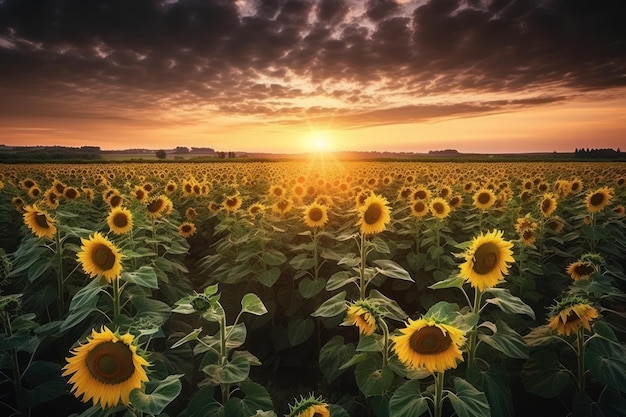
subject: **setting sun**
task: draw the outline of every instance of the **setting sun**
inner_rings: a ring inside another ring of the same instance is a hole
[[[308,134],[305,140],[306,146],[309,152],[327,152],[331,151],[332,145],[332,139],[329,133],[325,132],[321,132],[312,132]]]

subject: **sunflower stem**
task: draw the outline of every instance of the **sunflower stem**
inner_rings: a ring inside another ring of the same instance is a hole
[[[226,321],[225,311],[222,315],[220,322],[220,354],[221,358],[220,363],[224,363],[227,359],[228,354],[227,351]],[[222,404],[224,404],[228,401],[229,397],[229,384],[222,383],[224,384],[220,384],[222,396]]]
[[[314,270],[314,280],[317,281],[319,275],[319,271],[320,267],[319,268],[318,253],[318,239],[317,228],[316,226],[313,230],[312,234],[313,238],[313,248]]]
[[[156,226],[155,218],[153,217],[151,217],[152,234],[155,256],[158,257],[158,245],[157,241]]]
[[[434,405],[434,417],[442,417],[443,409],[443,396],[444,376],[445,372],[437,372],[434,377],[435,377],[435,382]]]
[[[60,231],[58,227],[55,236],[56,256],[58,257],[57,264],[58,269],[57,274],[57,287],[59,307],[59,315],[62,315],[64,310],[64,279],[62,246],[61,242]]]
[[[365,234],[361,232],[360,253],[360,298],[361,300],[365,299],[366,290],[365,271],[366,259],[365,242]]]
[[[475,359],[475,355],[477,346],[477,329],[478,323],[476,323],[470,332],[470,341],[468,353],[468,367],[473,365]],[[478,314],[480,313],[480,308],[482,293],[478,288],[475,288],[475,293],[474,302],[472,310],[473,313]]]
[[[120,314],[120,297],[121,293],[119,283],[119,278],[116,278],[112,280],[112,290],[113,294],[112,298],[113,304],[113,321],[116,321]]]
[[[389,358],[389,330],[384,319],[380,318],[379,322],[383,332],[383,362],[382,364],[383,368],[387,366]]]
[[[585,347],[584,334],[584,328],[582,327],[578,329],[577,336],[577,345],[578,367],[578,387],[579,391],[585,391],[585,374],[584,351]]]

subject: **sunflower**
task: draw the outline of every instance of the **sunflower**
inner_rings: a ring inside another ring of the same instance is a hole
[[[81,238],[82,245],[81,250],[77,255],[78,260],[82,265],[84,272],[93,278],[101,274],[109,283],[118,278],[121,274],[122,269],[121,262],[122,255],[117,247],[99,232],[95,232],[93,236],[88,239]]]
[[[373,194],[372,191],[368,190],[360,190],[356,193],[355,198],[355,202],[357,207],[361,207],[364,205],[366,200]]]
[[[464,361],[460,347],[465,343],[465,335],[462,330],[444,323],[438,323],[434,320],[422,318],[417,320],[409,319],[407,327],[400,329],[401,335],[393,337],[394,344],[393,348],[399,360],[412,369],[420,369],[424,368],[431,373],[438,372],[443,372],[448,369],[456,368],[458,361]]]
[[[417,200],[411,204],[411,211],[413,215],[419,219],[427,215],[429,210],[429,206],[428,205],[425,201],[421,200]]]
[[[173,192],[177,189],[177,185],[174,181],[170,180],[169,180],[165,186],[165,193],[170,194]]]
[[[598,317],[598,311],[585,300],[581,297],[575,296],[570,296],[552,307],[549,319],[548,326],[562,336],[568,336],[573,333],[576,333],[581,327],[591,331],[590,322]]]
[[[146,205],[147,212],[149,217],[154,218],[158,218],[163,217],[166,213],[168,209],[168,204],[169,198],[163,195],[161,195]]]
[[[458,195],[452,195],[449,200],[449,204],[451,208],[451,209],[455,209],[461,206],[463,202],[462,196]]]
[[[78,346],[71,351],[72,356],[66,359],[67,363],[64,367],[63,377],[71,375],[69,383],[73,385],[71,391],[77,398],[81,396],[84,403],[91,400],[93,405],[98,405],[103,409],[116,406],[121,403],[128,407],[130,392],[137,388],[141,388],[143,383],[149,381],[144,367],[149,367],[150,363],[139,353],[134,341],[134,337],[128,333],[121,335],[114,333],[106,327],[102,327],[99,333],[93,328],[91,338],[87,338],[87,342]]]
[[[45,237],[50,239],[54,237],[57,230],[54,224],[55,220],[51,218],[47,212],[38,209],[36,205],[31,206],[25,206],[24,209],[23,218],[25,223],[39,239]]]
[[[106,200],[106,201],[111,208],[119,207],[123,205],[124,200],[122,196],[117,193],[113,193],[109,195],[109,196]]]
[[[495,203],[496,199],[495,193],[491,189],[487,188],[481,188],[473,194],[473,202],[474,206],[475,206],[481,210],[488,210]]]
[[[14,207],[19,213],[24,214],[25,210],[26,204],[22,198],[18,197],[13,197],[11,201]]]
[[[146,201],[148,198],[148,192],[141,186],[136,186],[133,190],[132,192],[132,196],[139,201]]]
[[[223,202],[222,206],[226,211],[230,212],[234,212],[240,208],[242,204],[242,199],[238,196],[240,195],[231,195],[233,196],[226,197]]]
[[[291,210],[293,206],[293,202],[291,199],[287,198],[285,199],[281,199],[272,205],[272,212],[283,215],[290,211]]]
[[[470,246],[465,253],[465,262],[460,265],[460,275],[474,287],[482,291],[487,288],[494,287],[500,281],[504,279],[504,275],[508,273],[509,264],[515,261],[512,255],[512,251],[513,243],[506,241],[502,238],[504,231],[494,230],[485,234],[481,233],[479,236],[474,238]]]
[[[303,219],[307,226],[312,227],[323,227],[329,220],[326,206],[325,206],[315,202],[306,207],[304,212]]]
[[[252,217],[256,217],[264,213],[266,209],[267,208],[263,205],[259,203],[256,203],[251,205],[248,209],[248,214]]]
[[[441,220],[448,216],[451,210],[450,206],[445,198],[438,197],[431,200],[429,207],[431,214],[436,218]]]
[[[372,335],[377,328],[377,319],[381,316],[381,312],[370,302],[366,300],[359,300],[349,305],[344,321],[341,325],[356,325],[359,330],[359,333],[366,336]]]
[[[539,207],[541,212],[546,219],[556,210],[557,206],[557,200],[554,194],[550,193],[545,193],[543,199],[539,203]]]
[[[132,214],[128,209],[121,207],[117,207],[112,209],[107,217],[107,223],[110,229],[114,234],[119,235],[125,234],[131,230],[133,225],[133,218]]]
[[[195,225],[193,223],[189,222],[184,222],[179,226],[178,231],[179,235],[182,237],[186,238],[191,236],[195,234],[197,230]]]
[[[330,417],[330,411],[328,406],[329,405],[322,401],[321,397],[316,398],[311,395],[307,397],[302,397],[294,406],[289,405],[290,411],[286,417]]]
[[[585,198],[585,202],[587,209],[590,213],[595,213],[600,211],[605,208],[610,201],[612,197],[613,193],[613,189],[607,187],[603,187],[594,191],[590,191]]]
[[[59,206],[58,195],[52,188],[47,190],[44,193],[44,199],[45,203],[49,208],[54,209],[58,207]]]
[[[269,195],[270,193],[271,198],[274,198],[279,199],[284,197],[286,193],[285,188],[279,185],[274,185],[270,187]]]
[[[28,190],[33,187],[37,185],[35,181],[34,180],[30,178],[27,178],[20,182],[21,189],[22,187],[24,190]]]
[[[564,227],[565,226],[563,221],[560,217],[556,216],[551,216],[546,222],[546,227],[547,227],[556,233],[559,234],[563,231]]]
[[[613,211],[619,216],[624,216],[625,212],[626,214],[626,208],[623,206],[625,205],[619,205],[615,207]]]
[[[360,226],[360,231],[364,234],[374,234],[382,232],[385,228],[386,224],[390,222],[390,209],[388,206],[388,202],[385,198],[372,193],[364,202],[362,206],[358,207],[359,219],[356,225]]]
[[[194,220],[197,216],[197,211],[192,207],[188,207],[185,212],[185,218],[189,220]]]
[[[66,199],[70,200],[74,200],[80,196],[80,193],[76,188],[72,187],[66,187],[64,190],[63,195]]]
[[[431,191],[427,188],[423,186],[417,186],[412,192],[411,196],[410,196],[412,201],[425,200],[429,200],[431,197]]]
[[[530,229],[524,229],[520,234],[520,240],[524,246],[530,246],[534,245],[535,239],[536,241],[535,231]]]
[[[36,199],[41,196],[42,192],[40,188],[37,186],[33,186],[28,190],[28,194],[31,198]]]
[[[579,260],[568,265],[566,269],[569,276],[575,281],[581,280],[585,280],[589,279],[592,274],[596,272],[596,268],[592,262],[587,262]]]

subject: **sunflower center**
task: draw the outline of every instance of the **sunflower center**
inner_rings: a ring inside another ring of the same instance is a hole
[[[76,190],[72,188],[69,188],[65,190],[65,194],[66,198],[73,199],[77,197],[77,192]]]
[[[39,213],[35,215],[35,222],[39,227],[47,229],[50,227],[47,221],[47,218],[45,214]]]
[[[446,351],[452,343],[452,341],[449,335],[444,333],[438,326],[428,326],[420,329],[413,333],[410,338],[409,343],[412,349],[416,352],[422,354],[437,354]]]
[[[147,205],[147,210],[152,213],[156,213],[160,211],[162,209],[163,205],[163,201],[160,199],[156,199]]]
[[[444,212],[444,208],[443,204],[436,202],[438,203],[433,204],[433,208],[437,214],[441,214]]]
[[[417,190],[419,191],[416,191],[414,196],[418,199],[422,199],[423,200],[427,198],[427,194],[426,191],[422,190]]]
[[[414,208],[417,213],[420,213],[424,211],[426,207],[425,208],[425,204],[421,201],[419,201],[414,204]]]
[[[226,205],[230,207],[233,207],[237,205],[237,199],[235,198],[230,198],[226,200]]]
[[[573,309],[568,314],[564,322],[564,324],[576,322],[576,321],[580,320],[580,318]]]
[[[190,225],[185,224],[185,225],[182,226],[182,231],[185,233],[189,233],[192,229]]]
[[[544,199],[542,203],[542,208],[541,208],[544,213],[550,211],[550,209],[552,205],[552,200],[548,199]]]
[[[580,264],[576,266],[575,271],[579,276],[588,276],[592,274],[595,270],[592,265],[584,264]]]
[[[486,204],[490,202],[491,198],[490,194],[488,193],[480,193],[478,196],[477,201],[481,204]]]
[[[287,209],[289,205],[288,201],[284,200],[282,200],[277,203],[277,205],[278,209],[282,211],[286,210]]]
[[[474,262],[473,269],[476,273],[481,274],[486,274],[492,271],[498,260],[498,247],[493,243],[489,242],[484,244],[477,248],[474,254]]]
[[[592,195],[590,199],[590,204],[594,206],[598,206],[602,204],[604,200],[604,195],[601,193],[596,193]]]
[[[123,228],[127,226],[128,224],[128,218],[125,213],[116,213],[113,217],[112,221],[115,226],[119,228]]]
[[[381,217],[382,215],[382,207],[378,204],[374,203],[369,205],[364,214],[364,220],[367,224],[371,225],[377,223]]]
[[[104,271],[111,269],[115,264],[115,256],[112,250],[107,246],[103,244],[98,244],[94,248],[92,253],[93,253],[92,259],[94,263]]]
[[[315,222],[322,220],[323,216],[323,213],[321,209],[317,207],[313,207],[309,212],[309,219]]]
[[[113,385],[122,383],[130,378],[133,374],[135,370],[133,359],[133,354],[129,347],[125,344],[120,342],[106,342],[98,345],[88,353],[86,360],[87,366],[92,376],[101,383]]]
[[[122,202],[122,197],[118,195],[114,195],[110,197],[109,204],[113,207],[118,207]]]

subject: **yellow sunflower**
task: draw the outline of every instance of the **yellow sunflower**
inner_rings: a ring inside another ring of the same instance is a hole
[[[512,251],[513,243],[506,241],[502,238],[504,231],[494,230],[485,234],[482,233],[472,241],[471,246],[465,253],[465,262],[460,265],[460,275],[474,287],[482,291],[487,288],[494,287],[500,281],[504,279],[504,275],[508,273],[509,264],[515,261],[512,255]]]
[[[413,191],[410,197],[412,201],[424,200],[428,200],[431,198],[431,194],[432,194],[430,190],[424,186],[417,186]]]
[[[321,398],[316,398],[310,395],[308,397],[304,397],[297,401],[295,405],[289,407],[291,412],[285,417],[330,417],[330,411],[328,406]]]
[[[411,204],[411,211],[413,215],[419,219],[427,215],[429,211],[429,206],[425,201],[421,200],[417,200]]]
[[[565,226],[563,221],[560,217],[556,216],[551,216],[546,222],[546,227],[547,227],[556,233],[559,234],[563,231],[564,227]]]
[[[613,189],[607,187],[603,187],[594,191],[590,191],[585,198],[585,202],[587,209],[590,213],[598,212],[604,209],[609,203],[612,197],[613,193]]]
[[[554,194],[550,193],[545,193],[543,199],[539,202],[539,206],[540,210],[545,218],[548,218],[556,210],[557,206],[557,200]]]
[[[265,205],[258,203],[256,203],[251,205],[248,209],[248,214],[252,217],[256,217],[264,213],[266,209]]]
[[[113,193],[111,194],[110,194],[106,201],[111,208],[121,207],[124,201],[123,197],[119,194],[117,193]]]
[[[178,232],[180,236],[186,238],[191,236],[195,234],[197,230],[195,225],[193,223],[189,222],[184,222],[178,227]]]
[[[133,218],[132,213],[128,209],[121,207],[117,207],[112,209],[107,217],[107,223],[110,229],[114,234],[119,235],[125,234],[131,230],[133,225]]]
[[[566,269],[569,276],[575,281],[581,280],[585,280],[589,279],[592,274],[597,271],[592,262],[577,261],[568,265]]]
[[[285,199],[281,199],[272,205],[272,212],[278,214],[284,215],[285,214],[291,210],[293,206],[293,202],[291,199],[287,198]]]
[[[167,214],[171,207],[171,201],[168,197],[164,195],[160,195],[160,196],[152,201],[146,205],[147,212],[149,217],[154,218],[160,218]]]
[[[23,218],[25,223],[39,239],[45,237],[51,239],[55,236],[57,230],[54,224],[55,220],[51,218],[47,212],[38,209],[36,205],[31,206],[24,206]]]
[[[44,200],[46,205],[52,209],[56,209],[59,205],[58,196],[56,192],[52,189],[49,189],[44,192]]]
[[[192,207],[188,207],[185,212],[185,218],[189,220],[194,220],[197,216],[197,211]]]
[[[376,307],[366,300],[360,300],[351,304],[348,308],[344,321],[341,325],[356,325],[359,330],[359,333],[368,336],[374,333],[377,328],[377,319],[381,314]]]
[[[495,193],[491,189],[487,188],[481,188],[473,194],[473,202],[474,206],[475,206],[481,210],[488,210],[495,203],[496,199]]]
[[[88,239],[81,238],[82,245],[81,250],[77,255],[78,260],[82,265],[84,271],[93,278],[101,274],[109,283],[120,277],[122,270],[121,261],[122,255],[117,247],[99,232],[95,232],[93,236]]]
[[[573,333],[576,333],[581,327],[591,331],[591,322],[598,317],[598,311],[585,300],[580,297],[570,297],[562,301],[552,308],[551,314],[549,319],[548,326],[562,336],[568,336]]]
[[[240,195],[231,195],[233,196],[226,197],[223,202],[222,206],[226,211],[230,212],[234,212],[238,210],[241,206],[242,204],[242,199],[238,196]]]
[[[448,203],[444,198],[438,197],[431,200],[429,207],[431,214],[436,218],[441,220],[448,216],[451,211],[450,205]]]
[[[83,396],[81,401],[87,402],[91,399],[93,406],[98,405],[103,409],[116,406],[121,403],[128,407],[130,401],[129,396],[131,391],[137,388],[141,388],[143,383],[149,381],[144,367],[149,367],[150,363],[138,352],[132,335],[128,333],[121,335],[114,333],[106,327],[102,327],[101,331],[92,330],[91,338],[87,338],[87,342],[78,346],[71,351],[72,356],[66,359],[67,363],[64,367],[63,377],[71,375],[69,382],[72,386],[71,392],[77,397]]]
[[[285,188],[279,185],[272,185],[270,188],[269,195],[270,193],[271,198],[279,199],[284,197],[286,193]]]
[[[416,320],[409,319],[407,327],[400,329],[401,335],[393,337],[394,344],[393,349],[402,363],[410,369],[420,369],[424,368],[431,373],[438,372],[443,372],[448,369],[456,368],[458,361],[464,361],[460,348],[465,343],[465,335],[462,330],[450,325],[423,318]]]
[[[388,205],[388,201],[385,198],[372,193],[364,202],[362,206],[358,207],[359,219],[356,225],[360,226],[360,231],[364,234],[374,234],[379,233],[385,230],[385,226],[390,222],[390,209]]]
[[[80,196],[80,193],[76,188],[72,187],[66,187],[64,190],[63,195],[66,199],[70,200],[74,200]]]
[[[306,225],[312,228],[315,227],[323,227],[329,220],[326,206],[319,204],[315,202],[306,207],[304,212],[303,219]]]

